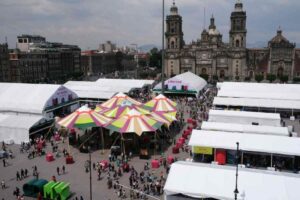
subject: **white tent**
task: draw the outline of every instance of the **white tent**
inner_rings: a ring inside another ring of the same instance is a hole
[[[183,92],[182,90],[182,86],[187,86],[187,91],[184,92],[188,93],[197,94],[207,85],[207,82],[202,78],[197,75],[190,72],[185,72],[185,73],[175,76],[167,80],[166,80],[164,84],[168,86],[168,90],[165,92],[174,93],[178,93]],[[162,83],[158,83],[154,88],[154,91],[160,91]]]
[[[264,126],[249,125],[233,123],[213,122],[211,122],[203,121],[201,127],[202,130],[217,131],[233,132],[246,133],[260,134],[269,135],[285,136],[289,136],[289,132],[287,127]]]
[[[235,167],[214,165],[209,164],[186,162],[180,161],[172,164],[164,189],[165,195],[165,200],[177,200],[181,198],[172,197],[172,195],[181,194],[191,197],[198,198],[213,198],[223,200],[234,200],[235,180]],[[300,175],[281,172],[252,169],[240,168],[238,175],[238,200],[252,200],[256,199],[263,200],[299,200],[300,194],[298,187],[300,184]]]
[[[14,141],[14,143],[19,144],[22,142],[29,142],[29,129],[41,119],[44,117],[41,115],[14,115],[0,114],[0,141]]]
[[[0,83],[0,112],[5,112],[9,113],[10,112],[32,114],[37,114],[41,115],[45,110],[46,108],[54,106],[53,100],[57,100],[58,104],[66,102],[70,99],[76,99],[77,95],[63,86],[59,85],[41,84],[34,84],[12,83]]]
[[[133,79],[105,79],[101,78],[96,81],[96,82],[100,84],[102,87],[106,87],[111,88],[112,91],[119,92],[128,93],[130,90],[135,89],[140,89],[144,87],[144,86],[151,85],[154,83],[154,80]]]
[[[65,83],[64,86],[73,91],[77,94],[79,98],[96,99],[110,99],[113,95],[117,93],[118,92],[114,89],[113,91],[111,87],[105,87],[96,82],[80,81],[69,81]]]
[[[246,151],[266,153],[287,155],[294,156],[300,156],[300,138],[296,137],[282,137],[270,135],[265,135],[245,133],[239,133],[233,132],[235,133],[217,131],[197,130],[193,130],[189,143],[190,146],[199,146],[232,150],[236,150],[236,142],[239,142],[240,148],[241,150]]]
[[[300,110],[300,101],[298,100],[284,100],[264,99],[244,98],[219,97],[215,97],[213,103],[214,106],[229,106],[248,107],[264,108],[275,109],[281,109]]]
[[[250,124],[257,123],[258,125],[275,126],[281,126],[281,123],[280,114],[276,113],[272,113],[252,112],[241,111],[221,110],[210,110],[209,113],[209,120],[207,121],[214,122],[218,122],[231,123],[233,122],[241,124]]]

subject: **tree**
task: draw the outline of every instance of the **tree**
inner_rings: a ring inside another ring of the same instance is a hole
[[[294,77],[293,80],[294,83],[299,83],[300,81],[300,77]]]
[[[271,81],[269,82],[271,83],[276,80],[276,76],[273,74],[267,74],[267,80]]]
[[[288,81],[288,76],[287,75],[283,75],[280,77],[280,81],[284,83]]]
[[[201,77],[207,81],[209,77],[209,75],[207,74],[200,74],[200,78]]]
[[[262,81],[264,78],[264,76],[259,74],[257,74],[256,76],[255,74],[255,79],[258,83]]]
[[[162,53],[160,50],[159,52],[157,48],[154,48],[150,50],[149,61],[149,65],[150,67],[154,67],[161,68]]]

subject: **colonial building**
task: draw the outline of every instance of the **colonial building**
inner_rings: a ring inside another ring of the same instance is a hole
[[[18,48],[11,51],[9,56],[10,66],[10,81],[15,82],[36,83],[40,82],[59,83],[63,82],[70,78],[75,78],[83,74],[83,70],[81,68],[81,55],[80,57],[81,50],[78,46],[74,45],[67,45],[60,43],[47,42],[45,38],[40,36],[32,35],[22,35],[18,37],[17,46]]]
[[[222,34],[218,31],[213,15],[210,20],[210,24],[208,28],[203,30],[200,38],[194,41],[189,44],[185,44],[183,37],[182,22],[182,18],[179,14],[177,7],[174,2],[166,19],[166,31],[165,35],[166,39],[165,70],[165,74],[169,77],[188,71],[192,72],[207,79],[232,80],[240,81],[254,79],[256,74],[262,75],[266,78],[267,74],[273,74],[279,77],[287,75],[291,79],[299,75],[300,61],[297,60],[300,55],[295,47],[295,44],[290,43],[282,34],[280,29],[277,34],[269,43],[267,48],[253,49],[247,49],[246,44],[247,44],[246,13],[240,0],[237,0],[233,11],[230,17],[229,44],[222,41]]]

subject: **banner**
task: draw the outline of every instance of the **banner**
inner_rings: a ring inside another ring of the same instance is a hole
[[[192,148],[192,152],[196,154],[201,154],[212,155],[213,153],[213,148],[208,147],[194,146]]]

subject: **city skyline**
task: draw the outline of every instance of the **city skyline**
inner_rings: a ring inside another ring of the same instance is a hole
[[[46,37],[48,41],[53,41],[78,45],[83,49],[96,49],[99,45],[107,40],[111,40],[119,46],[135,43],[139,45],[152,44],[161,46],[161,4],[162,0],[123,0],[114,1],[110,0],[91,0],[87,1],[77,0],[66,0],[62,1],[54,0],[29,0],[20,3],[15,0],[4,0],[0,2],[0,15],[1,19],[0,24],[1,28],[0,33],[0,43],[5,42],[5,37],[7,36],[10,49],[14,48],[17,39],[17,35],[26,34],[38,34]],[[252,0],[243,0],[244,8],[247,13],[247,38],[249,44],[253,44],[257,43],[267,46],[267,42],[274,36],[279,26],[282,28],[284,36],[292,42],[300,43],[300,26],[295,22],[299,15],[297,11],[300,6],[300,2],[296,0],[268,0],[264,1]],[[223,36],[223,41],[228,42],[228,32],[230,24],[230,13],[233,9],[236,0],[205,0],[201,1],[197,0],[176,0],[180,15],[183,17],[183,29],[185,42],[188,43],[200,37],[204,24],[204,7],[206,11],[205,27],[207,28],[212,13],[215,18],[217,27]],[[166,14],[168,14],[173,0],[166,0]]]

